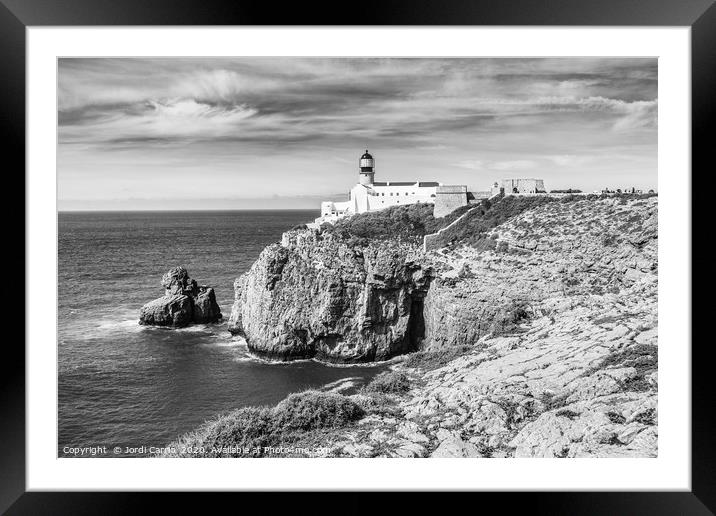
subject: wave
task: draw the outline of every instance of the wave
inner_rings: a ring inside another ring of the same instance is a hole
[[[356,388],[359,384],[366,383],[363,377],[353,376],[337,380],[324,385],[319,389],[327,392],[340,392]]]
[[[97,328],[102,330],[123,329],[134,329],[138,330],[141,329],[138,318],[132,318],[118,321],[116,320],[102,320],[98,321]]]
[[[348,363],[337,363],[325,361],[316,358],[310,359],[327,367],[340,368],[370,368],[392,366],[404,360],[404,357],[399,355],[387,360],[370,362]]]
[[[290,366],[293,364],[298,364],[312,362],[326,367],[342,369],[357,368],[376,368],[387,367],[391,368],[405,359],[401,356],[397,356],[385,361],[350,363],[337,363],[325,361],[315,358],[296,359],[292,360],[269,359],[253,353],[249,350],[245,340],[241,338],[241,342],[235,345],[245,347],[245,355],[235,358],[234,361],[239,362],[253,362],[272,365],[283,366]]]

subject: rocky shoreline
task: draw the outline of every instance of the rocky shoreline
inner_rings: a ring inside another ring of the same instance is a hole
[[[333,428],[311,427],[290,435],[292,444],[310,446],[320,441],[322,452],[308,456],[389,457],[572,457],[657,456],[657,293],[658,201],[656,196],[610,196],[591,199],[580,198],[544,203],[502,219],[475,238],[468,216],[449,232],[471,236],[426,252],[415,242],[383,240],[355,246],[338,236],[307,229],[287,232],[280,243],[267,247],[250,270],[236,281],[229,330],[246,338],[250,350],[258,355],[283,360],[309,357],[342,364],[407,357],[393,368],[408,380],[405,390],[368,390],[345,398],[360,407],[362,416]]]

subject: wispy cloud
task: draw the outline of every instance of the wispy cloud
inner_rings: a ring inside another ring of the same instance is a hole
[[[526,172],[548,175],[555,169],[607,167],[610,154],[615,171],[625,156],[644,167],[655,159],[657,116],[657,63],[655,59],[571,58],[532,59],[173,58],[119,59],[60,59],[58,89],[61,195],[92,196],[91,189],[124,189],[136,196],[147,186],[147,178],[183,173],[215,178],[195,185],[200,191],[241,178],[243,186],[260,191],[270,176],[273,182],[268,192],[320,189],[340,192],[354,180],[355,153],[367,147],[380,151],[379,170],[399,180],[400,176],[459,181],[471,180],[459,174],[474,172],[481,176]],[[144,171],[141,181],[127,171]],[[298,182],[296,170],[306,171]]]
[[[520,159],[522,160],[492,161],[470,160],[464,160],[454,164],[455,166],[472,170],[516,171],[534,169],[538,164],[533,160]]]

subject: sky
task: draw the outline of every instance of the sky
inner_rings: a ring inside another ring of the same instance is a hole
[[[63,58],[58,61],[58,206],[60,210],[249,209],[318,208],[321,200],[344,200],[358,178],[358,158],[368,148],[376,161],[376,181],[437,181],[447,184],[467,184],[471,190],[487,190],[495,180],[523,177],[543,178],[547,189],[577,188],[587,191],[608,188],[657,189],[657,60],[653,58],[239,58]]]

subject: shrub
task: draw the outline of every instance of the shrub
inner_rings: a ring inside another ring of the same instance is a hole
[[[467,263],[464,263],[462,267],[458,272],[457,277],[461,279],[471,279],[476,277],[476,276],[472,271],[470,267]]]
[[[657,369],[658,363],[658,347],[650,344],[635,344],[619,351],[610,353],[601,363],[599,368],[603,368],[611,366],[617,366],[626,367],[630,366],[635,367],[638,373],[642,374],[646,374]]]
[[[420,242],[425,235],[434,233],[451,223],[466,212],[480,207],[475,205],[466,205],[458,208],[444,217],[436,219],[433,215],[434,205],[426,203],[418,203],[404,206],[395,206],[378,211],[358,214],[338,220],[334,225],[324,223],[321,228],[322,233],[331,234],[347,241],[350,245],[365,246],[371,241],[378,241],[398,238],[409,241]]]
[[[488,250],[495,249],[497,245],[489,236],[490,231],[495,227],[528,210],[556,201],[557,198],[545,196],[507,196],[491,202],[484,202],[479,208],[471,210],[459,223],[441,233],[439,246],[463,244],[478,248],[478,250]]]
[[[376,376],[364,389],[368,392],[374,392],[386,394],[398,394],[407,392],[410,387],[410,383],[409,379],[405,373],[397,371],[386,371]]]
[[[176,452],[164,454],[168,456],[185,457],[198,456],[191,450],[199,450],[200,456],[207,457],[230,456],[241,456],[240,452],[225,455],[215,450],[232,446],[243,448],[262,448],[273,443],[271,432],[270,408],[247,407],[218,416],[214,419],[206,422],[194,431],[185,434],[169,445]]]
[[[558,395],[550,392],[544,392],[541,397],[540,400],[544,406],[545,411],[554,410],[563,407],[567,405],[567,400],[569,396],[566,392]]]
[[[197,429],[182,436],[168,446],[175,451],[164,453],[163,456],[186,457],[218,457],[247,456],[241,452],[241,448],[250,449],[253,456],[265,456],[264,448],[289,444],[300,439],[310,431],[344,426],[363,417],[365,411],[350,398],[339,394],[314,391],[306,391],[291,395],[274,407],[249,407],[238,409],[206,422]],[[222,451],[228,447],[237,448],[228,453]]]
[[[611,411],[606,413],[607,416],[610,421],[611,422],[615,424],[624,424],[626,420],[624,416],[623,415],[613,411]]]
[[[593,374],[599,370],[609,367],[634,367],[636,370],[636,375],[618,383],[623,391],[642,392],[653,388],[645,376],[657,370],[658,366],[658,347],[650,344],[634,344],[621,350],[612,352],[608,355],[597,365],[586,370],[581,376],[587,376]]]
[[[650,408],[636,415],[633,419],[635,421],[645,425],[656,425],[656,411],[654,408]]]
[[[528,303],[523,300],[516,299],[505,305],[498,308],[492,319],[490,326],[490,333],[497,335],[512,333],[519,329],[519,325],[529,320],[532,316],[531,310]]]
[[[363,416],[363,411],[357,404],[345,396],[334,393],[326,393],[315,391],[306,391],[306,392],[291,394],[272,410],[272,422],[274,431],[279,432],[294,430],[310,430],[322,428],[334,428],[342,426]]]
[[[609,246],[613,246],[617,245],[618,241],[618,237],[616,235],[612,234],[605,234],[602,238],[602,245],[609,247]]]
[[[573,420],[578,417],[579,417],[580,413],[567,409],[563,409],[556,412],[555,415],[559,417],[565,417],[571,420]]]
[[[504,253],[508,252],[509,248],[509,244],[505,241],[501,241],[497,246],[496,248],[496,252],[500,253]]]
[[[368,414],[376,414],[392,416],[399,416],[404,412],[395,398],[387,394],[373,391],[369,392],[363,388],[363,392],[353,398],[360,407]]]

